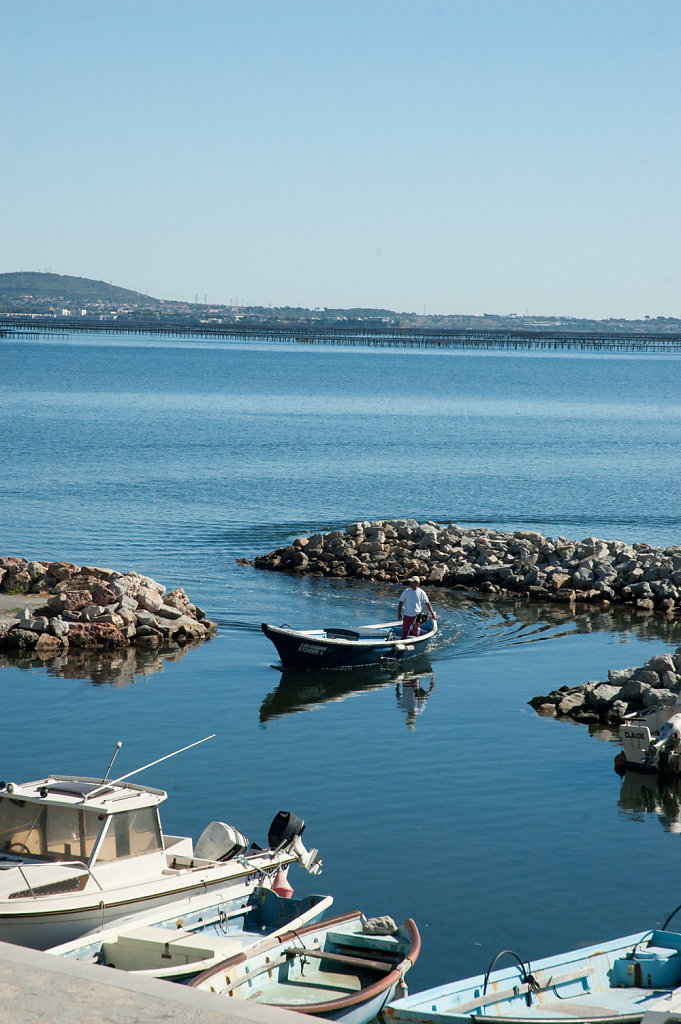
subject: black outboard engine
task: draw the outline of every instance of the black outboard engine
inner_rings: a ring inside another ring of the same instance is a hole
[[[273,819],[268,832],[268,847],[272,850],[278,850],[288,845],[295,838],[301,836],[305,828],[304,821],[291,812],[281,811]]]
[[[294,855],[299,864],[310,874],[317,874],[321,871],[322,863],[316,848],[308,852],[300,838],[305,827],[304,821],[291,812],[280,811],[273,820],[270,826],[268,834],[268,848],[275,853],[285,850],[287,854]]]

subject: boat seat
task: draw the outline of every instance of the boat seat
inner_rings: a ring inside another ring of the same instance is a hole
[[[511,988],[492,991],[460,1003],[452,1003],[451,1012],[458,1015],[467,1014],[474,1010],[513,999],[531,992],[531,987],[526,981]],[[581,980],[587,981],[593,973],[593,967],[582,967],[561,975],[549,975],[545,978],[538,978],[541,992],[571,982]],[[564,1000],[560,998],[560,1006],[564,1006]],[[485,1013],[486,1017],[491,1016]]]
[[[328,940],[340,946],[353,947],[357,949],[364,949],[396,953],[400,952],[399,944],[393,936],[376,934],[353,933],[328,931],[327,936]]]
[[[325,627],[324,632],[327,637],[334,638],[354,640],[358,640],[360,636],[358,632],[351,630],[341,628],[329,627]]]
[[[304,958],[309,957],[363,969],[384,972],[388,972],[393,969],[393,964],[367,959],[367,958],[329,952],[323,950],[300,947],[287,947],[284,951],[288,958],[299,957]]]
[[[122,935],[102,945],[102,951],[108,963],[114,962],[118,968],[129,970],[151,969],[158,964],[164,965],[194,963],[210,959],[219,953],[221,958],[227,958],[243,950],[243,942],[235,938],[210,936],[206,942],[199,933],[194,934],[183,929],[174,930],[147,926]]]

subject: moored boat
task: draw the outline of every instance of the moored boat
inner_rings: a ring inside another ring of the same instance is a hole
[[[260,1003],[349,1024],[365,1024],[377,1016],[398,990],[405,989],[404,976],[417,959],[420,951],[420,936],[414,921],[409,919],[397,928],[390,918],[367,919],[357,911],[279,935],[250,955],[242,954],[229,959],[193,979],[189,986],[227,998]]]
[[[665,930],[665,926],[529,963],[510,950],[503,950],[517,961],[510,967],[494,969],[502,953],[496,956],[485,974],[445,984],[393,1001],[386,1007],[385,1016],[394,1024],[466,1024],[477,1019],[518,1024],[597,1024],[636,1024],[658,1002],[672,996],[681,983],[681,934]]]
[[[424,653],[430,642],[437,632],[437,620],[427,619],[419,627],[419,635],[401,639],[401,621],[363,625],[355,628],[327,627],[320,629],[298,630],[287,625],[275,626],[263,622],[261,628],[277,649],[283,669],[327,669],[342,668],[404,660]]]
[[[615,768],[621,774],[628,770],[647,773],[656,773],[662,776],[681,776],[681,702],[677,704],[650,709],[649,711],[627,715],[619,728],[619,735],[623,750],[615,757]]]
[[[270,825],[266,849],[251,844],[239,831],[223,822],[211,821],[195,844],[191,838],[163,834],[158,809],[167,796],[165,791],[127,781],[138,770],[116,780],[56,775],[21,784],[0,782],[0,940],[43,950],[107,925],[118,918],[218,888],[241,896],[255,883],[268,886],[293,863],[298,863],[313,875],[322,869],[316,850],[307,851],[301,840],[304,822],[289,812],[279,812]]]
[[[302,898],[282,897],[269,888],[257,886],[246,894],[235,897],[229,889],[191,897],[142,913],[119,919],[111,926],[47,950],[51,954],[70,960],[107,966],[134,973],[182,982],[237,953],[253,951],[262,943],[283,932],[301,928],[322,918],[333,902],[332,896],[314,895]]]

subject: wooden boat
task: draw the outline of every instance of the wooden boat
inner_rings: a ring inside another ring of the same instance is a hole
[[[334,669],[404,660],[424,653],[428,645],[437,632],[437,624],[435,620],[428,619],[420,625],[420,634],[403,640],[401,636],[401,622],[397,621],[360,626],[355,629],[332,627],[310,630],[296,630],[285,624],[278,627],[263,622],[261,629],[277,648],[283,669]]]
[[[241,833],[223,822],[211,822],[194,845],[191,838],[163,834],[157,808],[167,795],[164,791],[126,781],[134,772],[115,780],[56,775],[21,784],[0,783],[0,940],[42,949],[66,942],[96,928],[102,928],[121,917],[215,889],[231,889],[235,897],[246,893],[254,882],[271,887],[275,876],[297,862],[313,875],[322,869],[316,850],[308,852],[300,839],[305,823],[290,812],[278,812],[269,828],[267,848],[251,846]]]
[[[649,773],[656,773],[662,776],[681,776],[681,702],[674,705],[651,709],[646,712],[634,713],[627,716],[619,728],[619,735],[623,750],[615,757],[615,768],[621,774],[628,770]]]
[[[246,895],[235,897],[229,888],[172,902],[157,909],[120,919],[112,926],[47,950],[51,954],[70,960],[104,965],[133,973],[179,981],[184,981],[230,956],[243,952],[251,952],[272,937],[321,920],[333,901],[333,897],[314,895],[299,899],[285,898],[262,886],[256,886]]]
[[[496,956],[485,974],[446,984],[393,1001],[386,1009],[385,1016],[394,1024],[467,1024],[472,1020],[528,1024],[637,1024],[656,1003],[670,998],[681,983],[681,935],[665,929],[655,929],[525,964],[513,951],[503,950],[517,961],[513,966],[495,970],[500,954]]]
[[[296,931],[291,930],[271,940],[252,954],[234,956],[190,981],[190,986],[229,998],[260,1003],[350,1024],[364,1024],[375,1017],[400,989],[406,990],[403,977],[419,956],[421,935],[411,918],[397,928],[392,921],[393,934],[377,934],[370,930],[373,924],[357,911],[329,919]]]

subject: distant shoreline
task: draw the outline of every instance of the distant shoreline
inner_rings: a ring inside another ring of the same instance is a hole
[[[447,350],[551,351],[601,353],[681,353],[681,327],[672,330],[580,329],[534,328],[511,327],[505,329],[414,327],[379,325],[372,321],[340,324],[241,320],[237,322],[200,321],[196,318],[159,317],[147,319],[133,315],[118,318],[52,317],[0,314],[0,336],[24,336],[28,333],[68,334],[90,333],[139,335],[150,334],[171,338],[186,337],[316,345],[398,349],[413,348]]]

